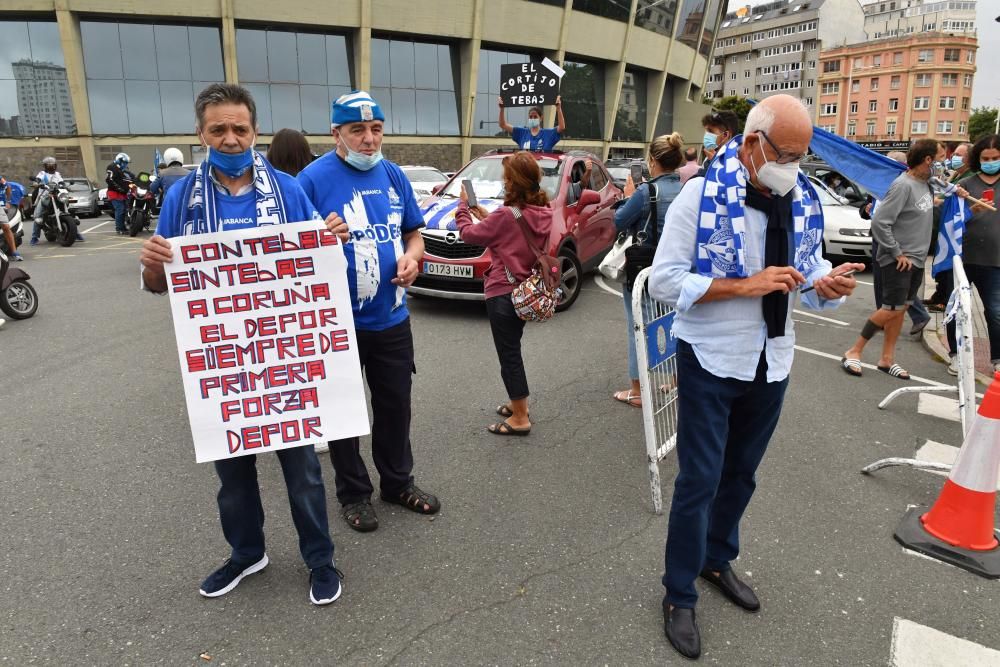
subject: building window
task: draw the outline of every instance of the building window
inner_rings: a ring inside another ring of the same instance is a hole
[[[870,91],[877,91],[879,88],[879,77],[873,77],[870,81]]]
[[[922,73],[916,75],[915,80],[915,87],[930,87],[932,84],[932,75],[928,73]]]
[[[825,61],[823,64],[823,73],[839,72],[841,69],[841,60],[832,60],[830,61]]]
[[[851,90],[852,94],[860,91],[860,81],[858,80],[854,80],[853,82],[852,80]]]
[[[745,87],[743,90],[743,94],[744,96],[748,96],[750,94],[750,90],[749,87]]]
[[[713,66],[722,66],[724,63],[724,57],[720,56],[716,56],[713,60]]]
[[[806,83],[806,87],[811,88],[815,87],[815,80],[813,79],[808,79]]]
[[[886,131],[887,135],[892,136],[896,135],[896,121],[887,121],[886,126]]]
[[[873,67],[880,67],[881,65],[881,55],[874,55],[873,58]]]
[[[827,82],[822,84],[821,91],[822,94],[836,94],[840,92],[840,82]]]
[[[747,62],[751,62],[752,60],[752,55],[749,51],[745,56],[745,61]]]
[[[898,74],[891,77],[890,84],[890,89],[895,90],[899,89],[901,84],[901,78]]]
[[[816,61],[814,60],[809,60],[808,63],[808,68],[811,69],[815,69],[816,67]]]
[[[731,57],[731,64],[736,64],[738,59],[739,58],[735,55],[734,55],[732,56]]]
[[[913,110],[925,110],[929,109],[929,102],[930,98],[925,96],[926,97],[915,97],[914,101]]]
[[[733,71],[734,72],[730,72],[730,74],[729,79],[735,81],[737,78],[737,72]]]
[[[948,120],[944,120],[942,121],[938,121],[937,126],[937,133],[942,134],[951,135],[953,127],[953,122]]]
[[[578,138],[595,139],[603,139],[604,119],[604,65],[577,61],[567,61],[561,66],[567,71],[561,83],[562,106],[567,128],[565,136]],[[486,111],[495,118],[497,113],[495,100]],[[668,81],[664,96],[673,88]],[[489,76],[493,76],[496,69],[489,69]],[[483,66],[482,56],[479,67]],[[670,111],[672,117],[672,105]],[[665,112],[661,109],[661,115]]]
[[[670,37],[672,33],[674,16],[678,0],[669,0],[665,2],[657,2],[657,0],[638,0],[634,25]],[[564,5],[559,3],[560,8]]]
[[[896,65],[902,64],[903,60],[903,52],[893,52],[893,64]]]
[[[944,62],[959,62],[960,58],[960,49],[946,48],[944,51]]]
[[[371,92],[386,114],[387,133],[401,135],[459,135],[458,104],[455,82],[457,55],[454,48],[449,45],[394,39],[372,39]],[[480,58],[480,76],[483,62]]]
[[[870,137],[876,134],[876,120],[868,120],[866,123],[866,135]]]
[[[806,97],[805,100],[805,104],[808,106],[812,106],[813,104],[813,98],[811,97]]]
[[[898,111],[898,102],[899,102],[898,98],[891,98],[888,102],[888,111]]]
[[[745,70],[744,73],[744,78],[750,78],[751,74],[751,71],[749,70]]]
[[[963,87],[971,87],[972,85],[973,78],[972,74],[963,74]]]
[[[969,110],[970,102],[970,98],[968,97],[962,97],[961,106],[961,110],[965,111]]]
[[[522,53],[485,49],[480,50],[479,68],[477,74],[476,95],[472,134],[476,136],[507,136],[498,126],[497,102],[501,91],[500,65],[526,63],[541,60]],[[505,108],[505,120],[514,127],[524,127],[527,123],[527,107]],[[567,115],[568,107],[564,99],[564,115]]]
[[[94,134],[192,134],[194,127],[194,98],[208,83],[224,81],[220,30],[215,27],[159,24],[80,21],[80,28],[92,128]],[[259,119],[266,102],[255,96]],[[325,104],[328,112],[329,100],[324,97]]]
[[[920,49],[918,53],[918,63],[928,63],[933,62],[934,56],[934,49]]]
[[[647,106],[646,102],[647,76],[644,72],[626,69],[626,74],[622,89],[613,130],[613,140],[639,142],[644,140],[645,136]]]
[[[627,21],[630,13],[630,8],[614,2],[607,2],[603,0],[573,0],[572,9],[618,21]]]
[[[958,73],[945,73],[941,75],[941,83],[942,87],[953,87],[957,86],[958,82]]]
[[[963,136],[967,134],[967,121],[960,121],[959,124],[959,131],[958,129],[959,134]]]
[[[271,133],[284,128],[291,128],[318,135],[328,135],[330,130],[329,108],[334,100],[352,89],[348,42],[346,36],[271,30],[236,29],[239,80],[253,94],[257,107],[259,125],[262,133]],[[389,109],[391,101],[388,94],[375,97],[384,111]]]
[[[967,58],[966,62],[969,64],[973,64],[975,60],[975,51],[971,49],[967,51]]]
[[[877,100],[872,100],[870,101],[869,102],[868,111],[871,112],[876,112],[877,110]]]
[[[854,101],[856,102],[850,102],[849,113],[853,114],[857,113],[858,109],[858,102]]]
[[[56,22],[32,21],[0,21],[0,43],[4,46],[0,60],[0,136],[48,136],[73,135],[77,132],[58,28]]]
[[[861,57],[855,57],[853,60],[853,69],[861,69],[863,66],[863,58]]]
[[[927,121],[913,121],[911,124],[911,134],[927,134],[928,123]]]
[[[947,97],[939,97],[939,109],[951,110],[955,109],[956,101],[956,97],[945,96]]]
[[[828,104],[822,104],[821,115],[836,115],[838,108],[837,104],[826,103]]]
[[[824,130],[831,133],[836,134],[836,125],[833,125],[830,124],[826,125],[821,125],[820,127]]]
[[[856,135],[856,125],[855,121],[850,121],[847,126],[847,131],[846,135],[849,137],[852,137]]]

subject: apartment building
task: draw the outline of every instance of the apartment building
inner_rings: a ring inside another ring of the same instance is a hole
[[[976,7],[976,0],[867,0],[863,6],[865,17],[865,30],[870,39],[879,39],[887,37],[904,37],[911,34],[938,31],[948,33],[973,35],[976,31],[975,21]]]

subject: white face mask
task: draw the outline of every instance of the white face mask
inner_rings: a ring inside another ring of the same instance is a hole
[[[799,162],[784,164],[768,161],[764,155],[764,164],[758,168],[751,152],[750,158],[757,174],[757,181],[763,186],[770,189],[773,193],[779,196],[784,196],[794,188],[796,184],[799,170]],[[758,141],[762,154],[763,156],[763,145]]]

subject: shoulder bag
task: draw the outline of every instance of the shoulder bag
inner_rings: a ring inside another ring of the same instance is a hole
[[[524,281],[517,283],[509,268],[505,268],[509,282],[515,285],[511,297],[515,311],[522,320],[542,322],[552,317],[558,302],[561,277],[560,263],[558,259],[539,250],[532,240],[529,231],[519,208],[511,206],[510,210],[536,260],[531,273]]]

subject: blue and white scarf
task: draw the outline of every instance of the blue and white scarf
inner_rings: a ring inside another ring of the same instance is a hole
[[[216,210],[216,188],[208,172],[209,166],[207,161],[201,163],[194,173],[193,177],[185,179],[182,200],[186,205],[182,210],[181,234],[185,235],[223,231],[219,226]],[[283,198],[278,183],[278,179],[274,169],[259,152],[254,151],[253,167],[254,177],[254,187],[256,194],[256,218],[258,226],[283,224],[288,221]]]
[[[696,270],[701,275],[714,278],[748,278],[744,250],[746,233],[744,204],[746,196],[747,180],[746,171],[739,159],[738,151],[744,137],[739,134],[727,143],[708,167],[703,188],[698,228]],[[824,220],[820,201],[808,179],[800,172],[793,194],[792,212],[794,223],[794,268],[806,275],[820,260]]]

